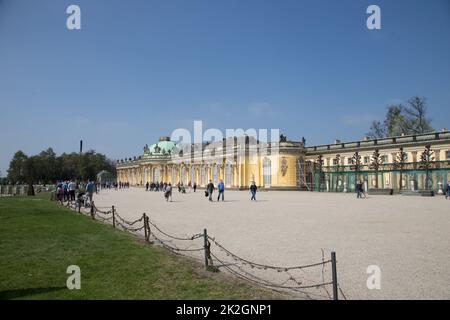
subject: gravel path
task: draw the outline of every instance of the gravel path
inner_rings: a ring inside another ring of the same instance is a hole
[[[355,194],[344,194],[278,191],[257,193],[258,202],[250,202],[250,193],[243,191],[225,191],[226,202],[209,203],[201,190],[195,193],[179,194],[176,190],[173,195],[173,202],[166,202],[161,192],[146,192],[140,188],[132,188],[117,191],[103,190],[93,197],[96,205],[102,207],[115,205],[120,215],[131,220],[138,218],[145,212],[164,231],[177,236],[190,236],[207,229],[209,234],[228,249],[245,259],[264,264],[287,266],[321,262],[323,248],[326,260],[333,249],[337,254],[339,283],[348,299],[450,299],[450,201],[445,201],[443,197],[428,198],[399,196],[373,196],[367,199],[356,199]],[[369,276],[366,272],[368,265],[378,265],[381,269],[381,290],[368,290],[366,283]],[[284,281],[285,273],[255,270],[256,274],[274,281]],[[320,282],[321,272],[303,275]],[[194,240],[190,248],[201,247],[203,239]],[[181,241],[172,243],[181,248],[188,247]],[[201,259],[201,252],[194,253],[197,257]],[[326,277],[330,274],[327,266]]]

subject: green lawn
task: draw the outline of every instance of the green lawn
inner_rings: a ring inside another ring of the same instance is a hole
[[[200,265],[188,259],[177,256],[161,248],[146,244],[132,236],[69,210],[49,201],[47,193],[33,197],[18,197],[0,198],[0,299],[260,299],[269,299],[274,297],[271,293],[245,284],[221,273],[205,272]],[[67,277],[66,270],[69,265],[78,265],[81,269],[81,290],[69,290],[66,286]]]

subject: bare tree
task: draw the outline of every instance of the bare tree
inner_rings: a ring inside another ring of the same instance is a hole
[[[384,163],[383,158],[379,152],[378,148],[377,150],[376,148],[372,156],[372,160],[369,166],[369,168],[375,171],[375,178],[376,176],[375,183],[375,188],[378,188],[378,173],[380,166]]]
[[[355,173],[355,185],[357,181],[359,173],[361,169],[362,164],[361,160],[361,156],[358,151],[356,151],[351,158],[351,171],[352,169]]]
[[[404,118],[403,125],[406,132],[414,134],[419,134],[434,131],[430,123],[430,120],[426,117],[427,109],[426,103],[426,99],[422,97],[415,96],[408,100],[407,106],[402,106],[402,111],[405,115],[405,120]]]
[[[403,171],[406,164],[406,160],[407,154],[403,151],[403,147],[400,147],[399,151],[396,156],[394,160],[394,169],[398,169],[400,174],[399,179],[399,190],[402,190],[402,187]]]
[[[426,174],[425,181],[425,189],[429,191],[429,178],[430,180],[429,174],[434,162],[434,151],[431,150],[431,146],[427,145],[426,147],[425,145],[425,150],[421,153],[420,158],[420,162],[419,166],[420,168],[425,170]]]

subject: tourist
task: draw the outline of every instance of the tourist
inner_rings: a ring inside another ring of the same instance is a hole
[[[446,187],[446,191],[445,195],[446,193],[445,197],[446,199],[450,198],[450,182],[449,180]]]
[[[148,181],[146,183],[146,191],[150,190],[149,189],[149,185],[150,185]]]
[[[358,180],[358,182],[356,184],[356,190],[355,190],[357,193],[357,198],[362,198],[363,191],[363,187],[362,182]]]
[[[170,182],[166,187],[165,190],[164,195],[166,199],[166,201],[169,201],[169,197],[170,198],[170,202],[172,202],[172,187]]]
[[[206,189],[209,197],[209,201],[211,202],[213,201],[212,196],[213,193],[215,188],[213,183],[212,180],[209,180],[209,184],[208,184]]]
[[[91,179],[86,186],[86,192],[88,196],[90,203],[91,205],[93,200],[93,195],[95,187],[95,184]]]
[[[69,199],[68,185],[68,181],[64,181],[63,185],[64,201],[68,201]]]
[[[75,195],[76,185],[74,181],[72,180],[71,180],[68,185],[68,186],[70,201],[75,201]]]
[[[221,179],[217,187],[218,189],[218,196],[217,201],[221,200],[220,199],[220,196],[222,196],[222,201],[224,201],[224,184],[222,179]]]
[[[196,182],[194,182],[193,186],[194,194],[196,192],[197,186]]]
[[[255,181],[252,181],[250,188],[250,191],[252,195],[251,200],[252,202],[252,200],[256,201],[256,197],[257,187]]]

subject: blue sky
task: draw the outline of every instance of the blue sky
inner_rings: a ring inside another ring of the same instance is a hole
[[[279,128],[290,140],[305,137],[308,145],[329,143],[335,139],[358,140],[368,131],[371,120],[383,117],[386,107],[415,95],[427,97],[430,116],[436,129],[450,126],[450,0],[419,1],[401,0],[380,1],[350,0],[337,1],[263,0],[147,0],[89,0],[0,0],[0,109],[1,113],[0,170],[5,175],[11,157],[18,148],[31,155],[51,146],[57,153],[77,151],[79,140],[84,139],[85,150],[94,149],[116,159],[141,154],[143,145],[153,143],[160,135],[169,135],[176,128],[192,128],[193,120],[203,120],[205,128]],[[81,7],[82,30],[70,31],[66,28],[66,7],[74,3]],[[382,30],[371,31],[366,28],[366,9],[371,3],[381,6]]]

